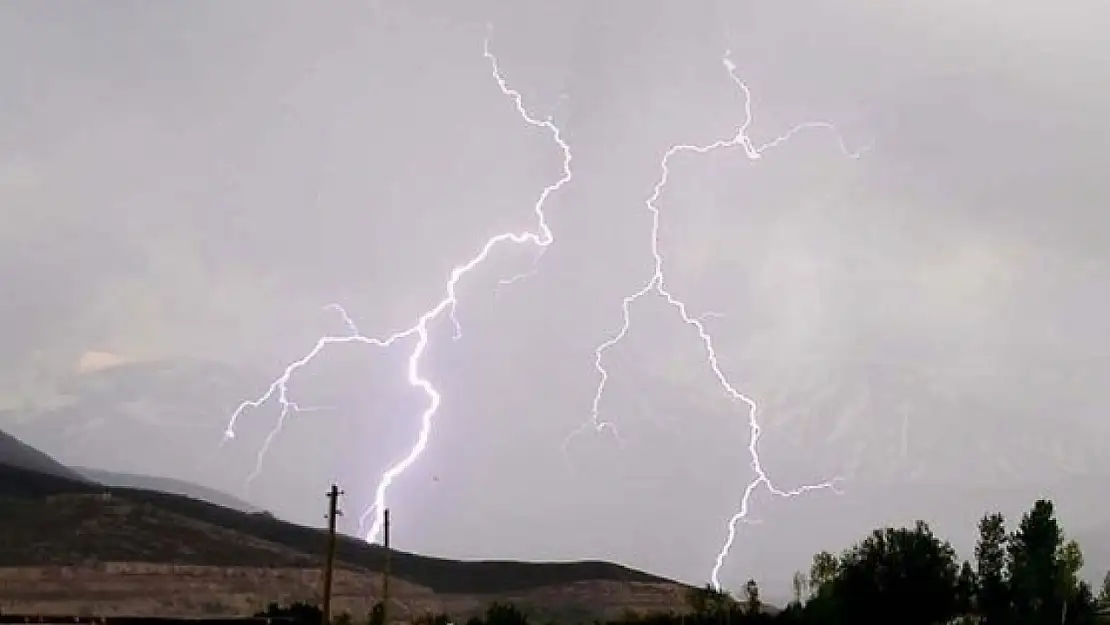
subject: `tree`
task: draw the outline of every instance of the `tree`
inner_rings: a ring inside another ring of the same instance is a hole
[[[949,621],[958,615],[957,594],[959,568],[952,545],[935,537],[925,522],[919,520],[912,529],[908,528],[878,530],[844,554],[831,587],[835,615],[840,622],[862,625],[897,623],[904,625],[928,625]]]
[[[959,612],[963,615],[970,614],[975,608],[974,604],[976,595],[978,591],[978,580],[975,572],[970,562],[964,561],[961,567],[957,583],[957,602]]]
[[[487,609],[485,619],[485,625],[528,625],[528,617],[514,605],[510,603],[493,602]]]
[[[836,578],[839,565],[837,557],[826,551],[822,551],[815,555],[810,570],[810,574],[809,583],[811,592],[819,591],[821,587],[831,582]]]
[[[1047,500],[1037,500],[1029,512],[1024,515],[1017,530],[1012,535],[1009,543],[1011,599],[1016,623],[1033,625],[1048,622],[1058,622],[1064,612],[1067,597],[1064,591],[1067,573],[1067,564],[1062,557],[1064,550],[1064,535],[1055,517],[1053,504]]]
[[[833,586],[841,570],[841,562],[838,557],[827,551],[822,551],[814,555],[809,572],[808,586],[809,596],[804,608],[804,620],[811,622],[825,623],[835,619],[838,608]]]
[[[696,617],[700,620],[724,620],[730,613],[736,602],[729,593],[710,584],[706,584],[704,587],[688,589],[686,596],[686,601]]]
[[[1099,604],[1091,587],[1086,581],[1080,581],[1074,594],[1068,605],[1065,621],[1065,625],[1092,625],[1098,622],[1098,612]]]
[[[798,571],[793,574],[792,582],[793,598],[794,603],[801,604],[809,595],[809,585],[808,580],[802,572]]]
[[[255,617],[290,617],[301,623],[321,623],[323,619],[322,610],[316,605],[304,602],[295,602],[287,606],[282,606],[276,603],[270,603],[265,611],[256,613]]]
[[[1085,563],[1082,550],[1076,540],[1066,540],[1058,551],[1057,560],[1060,571],[1060,598],[1063,604],[1062,622],[1066,624],[1088,623],[1093,621],[1098,607],[1098,603],[1089,584],[1079,578],[1079,573]]]
[[[1078,543],[1074,540],[1068,540],[1058,550],[1057,559],[1060,566],[1060,591],[1065,600],[1071,601],[1078,591],[1081,582],[1078,575],[1084,564],[1083,553]]]
[[[1075,592],[1066,604],[1066,608],[1062,622],[1066,625],[1092,625],[1099,622],[1098,614],[1099,608],[1098,602],[1091,585],[1084,581],[1080,581],[1077,585]]]
[[[760,594],[757,582],[753,579],[749,579],[744,586],[744,592],[743,611],[745,614],[752,615],[760,614],[762,611],[762,603],[760,599]]]
[[[976,574],[978,581],[978,590],[976,598],[976,609],[987,625],[1000,625],[1006,622],[1010,609],[1009,586],[1007,574],[1007,532],[1004,518],[1001,514],[995,513],[983,517],[979,523],[979,538],[975,548]]]
[[[1100,606],[1105,606],[1110,605],[1110,571],[1108,571],[1103,578],[1097,601]]]

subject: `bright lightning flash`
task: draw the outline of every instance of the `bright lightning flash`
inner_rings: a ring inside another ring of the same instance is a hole
[[[504,243],[533,246],[541,251],[554,242],[543,207],[550,196],[571,180],[571,151],[551,117],[539,120],[525,109],[520,92],[509,87],[501,74],[497,59],[490,50],[488,35],[484,42],[483,54],[490,64],[493,77],[502,93],[512,101],[518,114],[527,124],[547,131],[562,152],[563,157],[561,178],[543,189],[533,207],[537,220],[537,232],[501,233],[487,240],[470,260],[453,268],[448,278],[444,298],[420,315],[411,326],[382,338],[363,336],[341,306],[331,305],[343,315],[349,331],[347,335],[322,337],[306,355],[290,364],[259,398],[242,403],[231,416],[225,434],[224,442],[235,437],[236,423],[245,411],[276,401],[281,407],[278,421],[259,451],[255,470],[247,480],[257,476],[269,447],[290,414],[306,410],[288,397],[288,384],[297,371],[308,364],[331,344],[357,343],[386,349],[405,339],[413,339],[415,343],[408,358],[407,377],[409,384],[427,395],[429,402],[421,416],[417,439],[406,455],[387,469],[377,483],[373,500],[362,519],[374,516],[365,538],[371,542],[378,542],[382,530],[387,493],[394,481],[419,459],[427,446],[434,417],[441,403],[441,395],[421,371],[422,359],[428,349],[431,324],[447,314],[454,326],[456,338],[460,336],[455,311],[458,301],[456,289],[463,277],[486,260],[495,248]]]
[[[746,406],[750,431],[748,451],[755,476],[744,490],[737,510],[726,522],[727,533],[710,573],[711,584],[720,589],[719,573],[736,539],[738,525],[747,518],[753,493],[762,486],[775,496],[789,498],[813,490],[834,489],[839,478],[786,491],[777,487],[763,468],[759,453],[759,443],[762,432],[758,417],[758,405],[753,399],[738,391],[722,370],[712,338],[703,323],[704,316],[692,315],[684,302],[673,295],[666,284],[662,256],[659,249],[660,212],[657,203],[669,179],[671,159],[683,153],[705,154],[718,150],[741,147],[750,160],[760,159],[765,151],[785,142],[798,132],[809,129],[824,129],[833,133],[843,154],[850,158],[858,158],[862,151],[850,152],[834,125],[827,122],[808,122],[797,125],[782,135],[762,145],[756,146],[747,134],[752,118],[750,89],[737,75],[737,68],[727,51],[723,61],[729,76],[742,93],[744,105],[744,118],[734,137],[704,145],[674,145],[666,151],[661,161],[661,173],[645,204],[652,217],[651,252],[654,262],[651,276],[639,290],[625,297],[622,302],[622,324],[615,334],[596,348],[594,363],[600,379],[592,402],[590,419],[568,437],[564,448],[573,437],[592,428],[599,432],[607,429],[615,433],[615,425],[600,418],[600,405],[610,376],[603,363],[605,353],[623,340],[631,329],[631,305],[649,294],[656,294],[676,310],[681,320],[696,332],[704,348],[707,364],[721,387],[732,400],[741,402]]]

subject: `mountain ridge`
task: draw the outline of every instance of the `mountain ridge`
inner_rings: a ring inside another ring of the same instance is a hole
[[[191,482],[163,476],[155,476],[124,472],[118,472],[80,466],[74,466],[73,471],[82,476],[97,483],[120,488],[131,488],[143,490],[151,490],[180,495],[209,502],[224,507],[248,513],[264,512],[262,508],[221,491]]]
[[[49,455],[23,442],[14,436],[0,430],[0,464],[29,470],[57,477],[79,481],[88,481],[77,472],[59,462]]]
[[[26,570],[28,579],[54,576],[53,570],[73,570],[72,575],[90,577],[92,584],[123,584],[117,572],[139,568],[145,571],[173,571],[185,565],[197,569],[192,575],[227,581],[233,568],[254,581],[255,593],[265,593],[272,576],[263,571],[320,571],[326,544],[325,531],[284,521],[265,513],[243,511],[185,495],[95,483],[74,472],[58,471],[63,466],[55,461],[44,465],[52,474],[0,461],[0,572]],[[596,604],[596,614],[613,613],[615,598],[657,609],[682,609],[683,585],[659,576],[604,561],[528,562],[505,560],[460,561],[390,550],[389,559],[392,576],[411,589],[413,601],[480,611],[489,601],[507,597],[539,602],[538,609],[549,611],[558,606],[540,604],[573,594],[580,606]],[[371,581],[385,570],[385,549],[350,536],[339,536],[336,547],[336,567]],[[32,448],[7,435],[3,440],[14,448],[15,443],[40,462],[50,456],[31,454]],[[291,573],[302,593],[317,588],[302,575]],[[136,600],[147,592],[141,587],[128,587]],[[165,584],[152,578],[151,584]]]

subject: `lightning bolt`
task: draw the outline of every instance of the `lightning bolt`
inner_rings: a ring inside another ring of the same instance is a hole
[[[505,232],[489,238],[469,260],[454,267],[449,274],[443,298],[419,316],[412,325],[382,338],[364,336],[345,311],[337,305],[330,305],[342,315],[349,332],[343,336],[322,336],[307,354],[288,365],[280,376],[271,383],[265,393],[255,399],[243,402],[231,415],[224,437],[224,442],[234,438],[237,422],[245,412],[275,400],[281,407],[277,423],[259,451],[255,470],[248,480],[258,475],[269,447],[289,415],[306,410],[289,398],[288,386],[294,375],[318,356],[330,345],[356,343],[379,348],[388,348],[404,340],[412,339],[414,343],[408,359],[407,380],[411,387],[421,390],[427,397],[429,402],[420,417],[420,428],[416,440],[405,456],[387,468],[378,481],[373,500],[362,518],[374,517],[365,536],[369,542],[378,542],[382,530],[387,493],[394,481],[419,459],[427,447],[435,415],[442,402],[441,394],[421,372],[422,359],[428,349],[431,324],[447,315],[454,327],[456,339],[461,336],[461,328],[455,315],[458,300],[456,290],[459,283],[466,275],[485,261],[495,249],[503,244],[528,245],[542,252],[555,240],[545,214],[544,207],[549,197],[572,180],[570,148],[550,116],[544,119],[536,118],[524,107],[522,93],[510,87],[502,75],[498,61],[490,49],[491,27],[483,43],[483,56],[489,62],[492,75],[502,94],[512,102],[518,115],[529,125],[549,133],[563,155],[561,178],[543,188],[533,207],[537,222],[535,232]],[[518,277],[503,282],[514,282]]]
[[[784,490],[776,486],[763,467],[758,446],[763,431],[758,418],[759,407],[755,400],[739,391],[722,370],[712,337],[703,323],[705,315],[693,316],[685,303],[672,294],[666,283],[663,257],[659,250],[659,237],[661,214],[657,204],[669,180],[671,159],[687,153],[702,154],[739,147],[751,161],[760,159],[765,151],[782,145],[799,132],[820,129],[833,133],[842,153],[849,158],[858,158],[864,150],[850,151],[836,127],[831,123],[819,121],[804,122],[766,143],[756,146],[747,133],[753,119],[751,90],[737,74],[737,67],[727,50],[722,60],[729,77],[742,94],[744,118],[734,136],[705,145],[680,144],[671,146],[663,155],[660,165],[661,174],[644,204],[652,218],[650,251],[653,259],[652,274],[640,289],[623,298],[621,305],[622,322],[617,332],[596,347],[594,354],[594,366],[599,377],[588,420],[570,434],[564,442],[564,450],[574,437],[589,430],[617,432],[615,425],[600,418],[600,407],[609,379],[609,373],[604,364],[605,353],[627,337],[631,327],[631,310],[634,303],[649,295],[658,296],[676,311],[681,321],[695,332],[703,347],[707,364],[718,383],[728,397],[746,405],[749,428],[748,454],[755,477],[744,490],[737,509],[726,522],[726,535],[709,574],[712,585],[720,589],[720,571],[736,540],[738,525],[748,517],[751,498],[755,491],[762,486],[775,496],[786,498],[794,497],[810,491],[832,489],[841,478],[837,477],[824,482],[802,486],[791,490]]]

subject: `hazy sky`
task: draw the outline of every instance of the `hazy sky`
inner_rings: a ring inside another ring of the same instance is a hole
[[[1107,470],[1110,433],[1101,399],[1110,365],[1107,299],[1110,177],[1106,176],[1110,9],[1103,1],[919,2],[349,2],[26,2],[0,5],[0,395],[8,428],[68,462],[185,477],[239,494],[276,415],[273,406],[246,414],[239,438],[217,451],[226,418],[238,400],[253,398],[321,333],[345,331],[326,303],[341,302],[368,335],[402,329],[443,296],[447,274],[497,231],[534,228],[537,193],[560,177],[561,155],[550,134],[525,124],[495,83],[482,48],[488,24],[504,76],[538,118],[552,115],[572,149],[574,178],[546,204],[555,239],[528,279],[500,289],[497,281],[532,269],[533,250],[504,247],[459,285],[461,340],[445,319],[434,325],[425,370],[445,396],[426,455],[391,490],[398,547],[448,556],[611,559],[702,582],[748,479],[746,413],[715,386],[696,335],[656,298],[637,303],[628,340],[608,353],[610,391],[600,406],[625,441],[590,434],[563,451],[562,439],[587,418],[597,380],[592,351],[620,326],[620,301],[651,274],[649,196],[669,145],[730,138],[744,117],[743,99],[721,62],[727,49],[753,94],[751,137],[758,145],[809,119],[835,122],[849,147],[872,146],[859,160],[845,159],[830,131],[805,132],[753,163],[739,149],[676,158],[663,196],[660,244],[673,291],[709,320],[726,374],[763,405],[765,463],[784,487],[843,473],[855,484],[1040,484]],[[411,444],[426,398],[403,383],[410,341],[387,351],[347,348],[329,351],[290,388],[304,404],[328,408],[291,418],[247,495],[289,519],[318,524],[328,482],[339,479],[348,493],[349,520],[368,502],[378,474]],[[756,572],[742,538],[722,580],[735,586]],[[760,496],[755,517],[772,524],[808,513]],[[77,370],[126,360],[156,361],[110,379]],[[860,506],[848,494],[827,509]],[[784,571],[806,565],[783,556]]]

